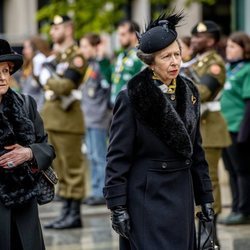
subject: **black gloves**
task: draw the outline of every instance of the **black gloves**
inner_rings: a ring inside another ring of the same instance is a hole
[[[128,239],[129,237],[130,225],[130,221],[128,213],[126,208],[122,206],[116,206],[118,207],[114,207],[111,211],[111,214],[112,228],[121,236]]]
[[[214,219],[214,212],[212,203],[206,203],[202,205],[201,204],[202,213],[204,217],[207,221],[213,221]]]

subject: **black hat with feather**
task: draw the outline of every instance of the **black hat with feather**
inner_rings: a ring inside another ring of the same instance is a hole
[[[177,14],[168,14],[164,13],[159,16],[156,20],[150,22],[150,24],[146,27],[146,31],[142,34],[136,34],[138,35],[139,43],[138,49],[145,53],[149,53],[148,54],[156,52],[165,48],[175,41],[177,39],[177,35],[176,28],[179,21],[183,19],[183,12],[181,12]]]

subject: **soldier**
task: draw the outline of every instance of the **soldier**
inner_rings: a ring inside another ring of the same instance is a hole
[[[114,73],[113,71],[112,76],[111,101],[111,105],[112,107],[118,94],[125,86],[128,81],[143,68],[143,64],[136,55],[137,50],[135,46],[139,43],[135,32],[140,32],[138,24],[134,22],[130,21],[124,21],[119,24],[118,29],[118,35],[120,44],[123,50],[118,56],[115,63],[114,68]]]
[[[70,228],[82,227],[80,208],[81,201],[84,195],[84,171],[82,162],[81,145],[82,138],[84,131],[84,126],[82,112],[80,106],[80,101],[74,97],[73,92],[78,87],[82,80],[86,68],[86,64],[83,58],[78,52],[78,48],[73,38],[73,24],[71,20],[68,16],[60,16],[55,16],[51,25],[50,35],[54,43],[57,43],[59,52],[55,59],[45,66],[48,70],[51,76],[45,81],[44,79],[40,81],[46,83],[44,87],[46,100],[42,114],[44,121],[46,130],[48,131],[49,139],[55,148],[57,157],[53,165],[59,177],[59,183],[58,194],[63,200],[63,204],[60,216],[51,223],[45,225],[45,228],[61,229]]]
[[[193,79],[199,91],[201,100],[201,133],[203,140],[203,146],[205,150],[205,155],[208,162],[210,175],[213,187],[215,217],[214,221],[216,230],[216,222],[217,216],[221,211],[221,200],[218,173],[218,163],[222,153],[222,149],[230,144],[230,138],[228,133],[226,124],[220,112],[220,106],[218,100],[220,91],[221,91],[225,82],[225,70],[224,61],[216,51],[215,47],[220,38],[220,29],[216,23],[212,21],[204,21],[199,23],[192,29],[191,48],[196,56],[192,63],[186,71],[187,75]],[[216,235],[216,246],[219,243]]]

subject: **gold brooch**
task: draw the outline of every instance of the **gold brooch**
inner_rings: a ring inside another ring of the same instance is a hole
[[[193,94],[191,99],[193,106],[195,104],[197,100],[195,96],[194,97]]]

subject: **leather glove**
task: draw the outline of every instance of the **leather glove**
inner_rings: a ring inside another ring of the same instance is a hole
[[[117,206],[111,210],[111,214],[112,228],[121,236],[128,239],[129,238],[130,224],[130,220],[129,215],[126,208],[122,206]]]
[[[206,203],[202,205],[201,204],[202,213],[204,217],[207,221],[213,221],[214,219],[214,212],[212,203]]]

